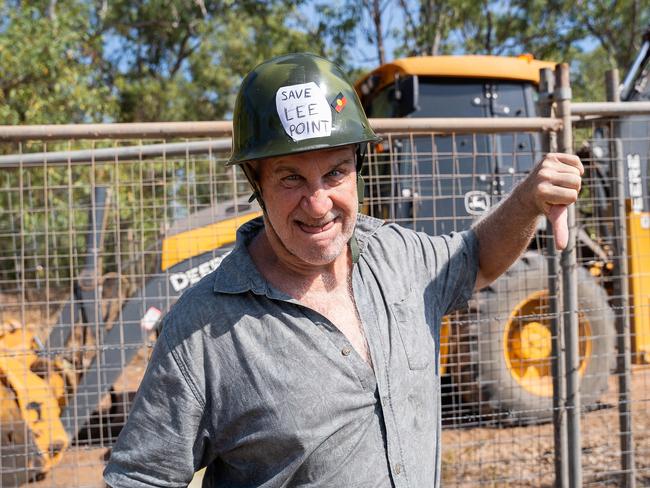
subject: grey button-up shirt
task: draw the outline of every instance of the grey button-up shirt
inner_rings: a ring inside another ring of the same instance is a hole
[[[203,487],[436,487],[439,482],[440,463],[439,350],[440,321],[443,315],[465,304],[472,292],[478,267],[477,239],[472,231],[435,238],[361,215],[355,228],[361,257],[353,269],[353,293],[368,341],[374,370],[359,356],[342,333],[328,319],[271,286],[256,270],[246,246],[263,225],[259,218],[241,227],[234,251],[224,259],[219,268],[183,295],[167,316],[128,421],[119,438],[105,472],[106,483],[115,487],[186,486],[196,470],[208,465]]]

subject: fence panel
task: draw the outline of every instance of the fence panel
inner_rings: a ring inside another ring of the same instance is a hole
[[[159,140],[113,139],[7,142],[0,146],[0,320],[0,369],[5,371],[0,393],[2,405],[0,467],[2,486],[11,486],[30,478],[43,478],[32,486],[99,486],[106,455],[124,422],[156,337],[155,326],[180,293],[214,268],[232,243],[234,228],[260,211],[248,202],[249,191],[240,171],[224,168],[228,142],[205,138],[186,140],[169,135]],[[546,242],[549,234],[542,220],[531,248],[504,277],[472,298],[467,308],[444,318],[439,339],[443,420],[443,486],[554,486],[553,384]],[[626,371],[616,369],[617,319],[625,310],[615,301],[616,277],[625,278],[614,263],[629,262],[633,357],[631,394],[637,481],[642,485],[649,479],[648,369],[641,364],[646,329],[648,301],[645,229],[650,217],[630,213],[628,246],[628,254],[615,259],[616,235],[610,167],[616,119],[582,122],[573,133],[577,148],[583,148],[583,160],[588,168],[578,209],[579,249],[579,317],[582,390],[582,459],[585,484],[617,484],[622,474],[617,381]],[[444,131],[439,120],[435,128],[383,129],[384,141],[368,155],[364,212],[427,233],[444,233],[466,229],[508,193],[541,156],[541,132],[502,128]],[[636,150],[625,171],[638,168],[646,200],[648,147]],[[48,411],[30,412],[29,403],[39,403]],[[35,437],[39,416],[49,419]],[[648,133],[626,139],[648,142]]]
[[[131,400],[144,372],[160,317],[185,289],[214,268],[229,246],[211,251],[231,242],[237,224],[259,211],[247,201],[249,191],[239,171],[223,166],[230,141],[205,141],[71,140],[63,142],[23,142],[2,147],[0,176],[0,325],[0,369],[15,376],[2,384],[1,460],[2,486],[13,486],[52,467],[41,482],[41,486],[98,486],[106,452],[125,420]],[[37,422],[24,422],[30,403],[38,402],[49,422],[35,439]],[[46,393],[53,401],[41,401]],[[67,437],[73,440],[66,450]]]
[[[582,419],[582,440],[584,480],[586,485],[634,486],[646,486],[650,482],[648,456],[650,437],[648,418],[648,400],[650,396],[650,359],[646,352],[650,346],[648,322],[650,318],[648,278],[650,271],[650,214],[648,186],[648,159],[650,155],[650,110],[643,114],[640,109],[634,116],[625,114],[582,120],[573,125],[577,136],[575,149],[588,169],[578,208],[580,216],[580,231],[585,233],[581,264],[593,274],[600,277],[609,296],[609,305],[615,317],[615,333],[614,348],[603,357],[611,369],[608,392],[600,401],[598,410],[584,415]]]

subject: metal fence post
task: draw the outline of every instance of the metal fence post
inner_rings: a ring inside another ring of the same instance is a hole
[[[578,320],[577,260],[576,251],[576,222],[575,205],[570,205],[567,210],[569,237],[567,247],[562,251],[560,261],[562,269],[562,287],[563,321],[565,332],[566,360],[565,364],[566,372],[566,397],[569,473],[569,486],[573,488],[582,487],[581,437],[580,424],[580,413],[581,407],[579,385],[579,343]],[[556,66],[555,75],[555,98],[557,105],[558,116],[563,120],[563,125],[558,138],[559,152],[572,153],[572,136],[571,109],[570,105],[571,95],[568,64],[563,63]]]
[[[614,254],[614,264],[619,276],[614,282],[612,304],[616,312],[617,352],[617,365],[616,369],[619,393],[618,400],[620,445],[621,449],[622,487],[633,488],[635,484],[635,467],[631,404],[631,336],[629,298],[627,232],[625,192],[625,176],[622,143],[620,138],[619,125],[614,120],[611,166],[612,181],[616,182],[613,186],[613,218],[615,229]],[[606,73],[606,88],[608,101],[618,101],[618,70],[611,70]]]
[[[608,102],[620,102],[619,81],[619,74],[618,69],[612,69],[605,72],[606,93],[606,97]]]
[[[559,488],[568,488],[567,435],[567,428],[565,402],[566,398],[566,390],[564,360],[565,353],[564,346],[564,337],[561,317],[559,313],[561,306],[561,276],[558,272],[559,268],[559,261],[551,229],[551,223],[547,219],[547,238],[546,242],[548,269],[548,299],[550,322],[552,334],[553,413],[554,435],[554,452],[555,486]],[[540,69],[539,110],[541,116],[550,118],[553,114],[553,95],[555,82],[553,71],[549,68]],[[549,132],[542,135],[542,149],[545,154],[557,151],[557,138],[555,132]]]

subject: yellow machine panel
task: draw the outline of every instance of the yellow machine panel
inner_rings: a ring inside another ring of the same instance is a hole
[[[650,364],[650,212],[630,212],[628,222],[629,282],[632,306],[633,344],[633,361],[638,364]]]
[[[448,364],[450,363],[450,358],[451,350],[450,345],[452,344],[451,331],[451,321],[448,316],[444,316],[441,322],[440,339],[440,375],[443,375],[447,373]]]
[[[162,248],[162,262],[161,266],[163,271],[184,260],[189,258],[220,247],[235,241],[236,231],[239,226],[251,219],[263,214],[259,211],[244,214],[201,227],[190,230],[168,237],[163,241]]]

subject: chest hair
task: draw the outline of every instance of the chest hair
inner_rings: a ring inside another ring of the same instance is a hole
[[[372,367],[372,363],[363,326],[359,316],[353,296],[351,283],[347,282],[327,290],[307,290],[300,299],[302,303],[323,315],[335,325],[344,335],[364,361]]]

